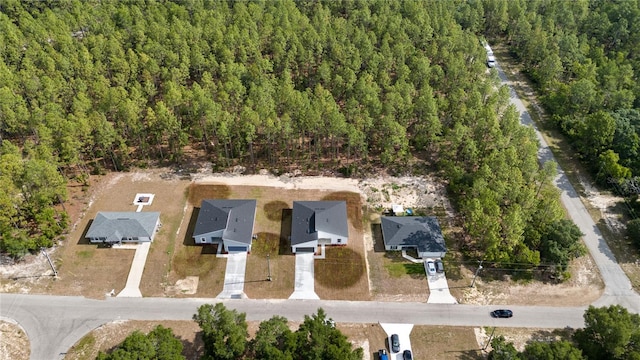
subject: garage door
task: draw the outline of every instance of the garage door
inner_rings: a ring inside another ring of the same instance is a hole
[[[296,249],[295,247],[295,252],[298,253],[314,253],[315,251],[314,247],[297,247]]]
[[[228,252],[245,252],[247,251],[247,247],[245,246],[229,246],[228,248]]]

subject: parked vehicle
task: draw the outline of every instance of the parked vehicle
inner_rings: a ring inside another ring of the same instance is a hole
[[[330,327],[335,328],[335,321],[331,318],[327,318],[329,319],[325,319],[325,324]]]
[[[428,275],[435,275],[436,273],[436,268],[433,260],[429,259],[426,263],[426,270]]]
[[[492,68],[496,66],[496,61],[494,56],[492,55],[488,55],[487,58],[487,66],[490,68]]]
[[[496,310],[491,313],[493,317],[500,318],[510,318],[513,316],[513,312],[511,310],[505,309],[500,309]]]
[[[397,334],[393,334],[390,338],[390,348],[393,354],[394,353],[398,353],[400,350],[399,336]]]
[[[381,349],[379,350],[378,351],[378,360],[389,360],[386,349]]]
[[[443,263],[441,259],[436,259],[435,261],[436,271],[439,273],[444,273],[444,267]]]
[[[411,351],[407,349],[408,350],[404,350],[403,355],[403,360],[413,360],[412,356],[412,352]]]

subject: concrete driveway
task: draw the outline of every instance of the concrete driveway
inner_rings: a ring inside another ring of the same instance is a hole
[[[434,275],[427,275],[427,280],[430,291],[430,294],[427,303],[453,304],[457,304],[457,301],[450,293],[445,273],[438,273]]]
[[[314,253],[298,253],[294,256],[296,257],[295,266],[295,286],[293,294],[288,299],[320,299],[315,292],[314,267]]]
[[[142,297],[139,287],[146,262],[151,243],[149,242],[146,242],[136,245],[135,254],[130,269],[125,287],[117,296],[120,297]]]
[[[247,252],[236,252],[227,254],[227,261],[223,291],[216,297],[219,299],[233,299],[246,298],[244,291],[245,276],[247,256]]]
[[[402,354],[404,350],[409,350],[413,351],[411,347],[410,334],[414,325],[412,324],[390,323],[380,323],[380,325],[383,329],[387,335],[386,345],[388,350],[389,358],[391,360],[402,360]],[[399,352],[395,353],[391,352],[390,336],[393,334],[398,334],[400,346]]]

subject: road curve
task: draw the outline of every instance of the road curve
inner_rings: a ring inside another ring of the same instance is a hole
[[[226,307],[246,313],[249,321],[260,321],[268,319],[274,315],[281,315],[293,321],[302,321],[305,315],[311,315],[321,307],[337,322],[365,323],[387,322],[392,323],[408,323],[420,325],[483,326],[500,326],[549,328],[582,327],[585,307],[544,307],[510,306],[515,315],[510,319],[494,319],[488,314],[500,306],[479,306],[448,304],[431,304],[411,302],[377,302],[310,300],[268,300],[234,299],[230,300],[191,298],[182,299],[168,298],[108,298],[104,300],[95,300],[78,297],[14,294],[0,294],[0,316],[16,320],[26,331],[31,343],[31,360],[44,360],[63,358],[66,351],[87,333],[103,324],[117,320],[190,320],[201,304],[222,302]]]
[[[563,170],[558,165],[557,169],[558,173],[554,181],[555,185],[561,190],[561,199],[570,217],[579,228],[584,235],[583,240],[598,267],[605,284],[604,294],[593,304],[597,306],[604,306],[619,304],[636,313],[640,313],[640,295],[633,290],[632,285],[628,278],[617,262],[613,254],[600,231],[591,217],[571,183]],[[513,85],[501,68],[497,65],[498,74],[503,83],[510,88],[510,100],[520,114],[520,120],[523,125],[533,127],[539,142],[538,156],[541,163],[551,160],[555,161],[552,151],[531,118],[529,113],[523,103],[514,90]]]

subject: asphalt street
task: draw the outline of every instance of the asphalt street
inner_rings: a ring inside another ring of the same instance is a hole
[[[66,351],[87,333],[101,325],[116,320],[190,320],[198,307],[205,303],[223,302],[228,308],[236,309],[247,314],[247,320],[265,320],[276,314],[284,316],[293,321],[302,321],[305,315],[313,314],[321,306],[336,322],[371,323],[403,323],[420,325],[497,326],[548,328],[582,327],[585,307],[559,307],[507,306],[516,314],[511,319],[493,319],[488,313],[502,306],[476,306],[456,304],[436,304],[393,302],[367,302],[312,300],[190,299],[156,298],[108,298],[104,300],[94,300],[78,297],[14,294],[0,294],[0,317],[16,320],[27,333],[31,346],[31,360],[46,360],[63,358]],[[562,170],[558,169],[557,185],[562,191],[562,200],[571,217],[585,235],[584,240],[601,273],[606,285],[604,295],[593,305],[621,304],[633,312],[640,313],[640,297],[631,287],[630,282],[616,261],[598,229]],[[522,124],[535,127],[524,105],[512,90],[511,101],[521,113]],[[554,156],[536,128],[536,133],[541,145],[539,153],[541,161],[552,160]],[[511,85],[498,65],[498,73],[505,83]]]
[[[246,313],[248,321],[269,319],[275,314],[281,315],[293,321],[302,321],[305,315],[311,315],[321,307],[337,322],[366,323],[403,323],[421,325],[486,326],[561,328],[582,326],[584,307],[565,308],[510,306],[516,315],[510,319],[495,319],[488,314],[500,306],[482,306],[393,302],[373,302],[306,300],[199,299],[151,298],[108,298],[104,300],[96,300],[79,297],[15,294],[0,294],[0,316],[17,320],[28,334],[32,348],[31,359],[40,360],[62,358],[65,352],[83,336],[100,325],[117,320],[190,320],[201,304],[223,302],[226,307]]]

